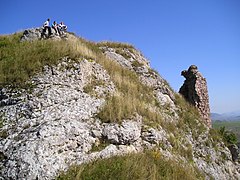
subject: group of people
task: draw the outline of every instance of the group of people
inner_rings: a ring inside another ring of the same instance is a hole
[[[65,23],[61,22],[58,24],[55,20],[52,24],[52,26],[50,26],[50,20],[48,17],[47,21],[44,22],[43,27],[43,34],[46,34],[47,29],[48,31],[48,36],[52,35],[53,34],[52,29],[56,32],[54,33],[60,36],[63,35],[66,31],[67,30],[67,26],[63,24]]]

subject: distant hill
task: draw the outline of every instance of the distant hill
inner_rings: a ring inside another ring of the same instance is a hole
[[[220,114],[218,113],[211,113],[211,119],[214,121],[218,120],[223,121],[236,121],[240,120],[240,111],[235,111],[233,112]]]

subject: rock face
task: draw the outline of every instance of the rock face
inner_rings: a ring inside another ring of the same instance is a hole
[[[89,61],[85,59],[78,61],[63,57],[55,67],[45,66],[42,73],[35,76],[29,82],[33,88],[30,90],[19,90],[9,87],[0,88],[0,118],[4,117],[5,124],[0,130],[0,179],[53,179],[62,170],[66,170],[70,165],[75,163],[79,164],[88,162],[95,159],[110,157],[114,155],[122,155],[128,153],[141,151],[143,146],[154,146],[154,143],[160,143],[167,138],[164,129],[158,136],[149,138],[149,133],[143,133],[142,128],[142,117],[137,114],[130,119],[125,119],[121,124],[115,123],[103,123],[94,116],[100,111],[100,107],[104,105],[105,100],[105,96],[115,92],[115,86],[106,71],[102,66],[94,62]],[[93,88],[99,90],[99,98],[89,95],[84,91],[84,87],[90,83],[93,77],[102,83]],[[101,141],[106,142],[106,147],[97,151],[92,151],[93,147],[97,147]]]
[[[181,72],[181,75],[185,77],[186,79],[184,82],[184,83],[180,89],[179,93],[183,95],[187,101],[196,107],[197,107],[203,119],[207,126],[211,127],[210,110],[209,103],[209,99],[206,80],[201,74],[198,70],[197,66],[193,65],[191,65],[188,70],[185,70]]]
[[[31,84],[35,87],[31,92],[27,91],[18,92],[8,88],[1,89],[1,93],[4,98],[0,100],[9,103],[0,103],[3,105],[0,109],[0,115],[6,117],[6,126],[4,126],[4,130],[7,134],[5,138],[1,137],[0,152],[8,159],[3,161],[1,172],[1,176],[5,178],[20,179],[49,179],[56,175],[58,170],[68,166],[68,164],[74,162],[77,156],[84,157],[82,155],[89,151],[96,140],[92,135],[91,131],[95,127],[94,123],[90,123],[89,119],[98,111],[100,106],[104,103],[104,99],[97,99],[83,92],[83,88],[88,81],[89,76],[96,76],[103,81],[107,83],[104,91],[114,91],[114,85],[109,81],[109,77],[104,70],[99,64],[93,63],[83,60],[79,63],[67,58],[63,58],[61,62],[55,67],[46,66],[42,74],[33,77]]]

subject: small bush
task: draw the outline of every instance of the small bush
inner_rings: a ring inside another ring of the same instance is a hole
[[[210,136],[212,137],[213,141],[221,141],[222,138],[221,137],[218,131],[214,129],[210,129],[209,132]]]
[[[222,128],[221,126],[219,130],[218,131],[219,133],[222,137],[224,141],[228,146],[233,144],[237,144],[238,141],[237,138],[236,134],[232,133],[234,132],[229,131],[228,132],[224,126]]]

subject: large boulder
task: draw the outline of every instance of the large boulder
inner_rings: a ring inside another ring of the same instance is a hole
[[[121,125],[114,123],[109,124],[105,124],[105,126],[103,129],[103,136],[109,141],[114,144],[120,144],[125,145],[130,144],[138,140],[141,136],[141,127],[142,121],[140,116],[140,119],[137,119],[137,121],[131,121],[124,120]]]
[[[21,41],[31,41],[41,39],[42,37],[43,28],[30,28],[32,29],[27,29],[23,32],[23,36],[21,37]]]
[[[24,30],[23,35],[20,40],[21,42],[26,41],[31,41],[43,39],[47,39],[49,38],[54,39],[58,39],[65,38],[66,36],[66,34],[62,34],[60,37],[59,35],[52,27],[51,30],[51,36],[50,33],[49,34],[48,29],[45,33],[43,30],[43,27],[39,27],[37,28],[33,28]]]

